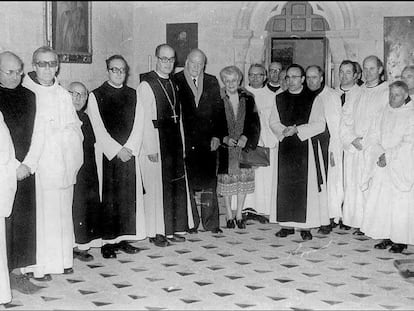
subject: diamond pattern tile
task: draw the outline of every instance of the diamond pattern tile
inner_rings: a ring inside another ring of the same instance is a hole
[[[94,260],[86,263],[78,260],[74,262],[74,275],[54,275],[52,281],[35,284],[47,287],[32,295],[25,295],[13,289],[13,302],[0,306],[0,310],[233,310],[414,310],[414,278],[404,278],[393,264],[397,260],[414,260],[414,246],[409,245],[402,255],[372,248],[378,241],[362,236],[353,236],[352,232],[336,228],[328,235],[320,235],[313,230],[314,239],[304,242],[298,232],[285,238],[279,238],[274,235],[281,228],[276,224],[249,221],[246,230],[224,228],[221,235],[199,230],[199,234],[187,235],[187,242],[158,248],[146,239],[132,244],[142,250],[136,254],[117,253],[117,259],[103,259],[99,249],[91,249]]]

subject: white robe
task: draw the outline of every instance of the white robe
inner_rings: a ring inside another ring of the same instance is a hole
[[[19,163],[15,158],[15,153],[10,133],[4,121],[3,116],[0,111],[0,304],[4,304],[10,302],[12,298],[11,293],[7,260],[6,238],[5,225],[5,218],[9,216],[11,213],[17,186],[16,170],[19,164]]]
[[[388,105],[384,110],[382,117],[376,120],[371,133],[372,145],[364,151],[366,165],[363,176],[363,188],[367,193],[367,197],[361,229],[367,236],[376,239],[390,239],[395,243],[414,244],[414,142],[414,102],[412,101],[407,104],[395,109]],[[386,167],[380,167],[376,164],[379,156],[385,152]]]
[[[124,235],[108,240],[103,240],[102,244],[114,244],[126,240],[141,240],[146,238],[145,220],[145,216],[141,175],[141,166],[138,160],[142,145],[144,126],[144,111],[137,101],[135,112],[135,116],[132,130],[128,139],[124,145],[119,144],[108,132],[106,129],[101,116],[99,110],[95,95],[91,92],[88,99],[88,105],[87,112],[91,122],[96,139],[95,147],[95,151],[98,175],[100,195],[102,199],[102,161],[104,155],[109,161],[114,158],[123,147],[129,148],[135,157],[136,183],[136,235]],[[97,246],[97,240],[93,240],[91,246]]]
[[[308,141],[308,169],[307,192],[306,222],[302,223],[296,222],[278,222],[282,226],[299,228],[304,229],[310,229],[330,224],[326,194],[326,182],[324,174],[322,174],[323,183],[320,185],[321,189],[320,193],[318,187],[317,174],[312,142],[310,137],[314,136],[313,132],[308,130],[307,125],[304,124],[297,127],[298,131],[298,136],[301,141]],[[280,143],[284,138],[282,132],[286,127],[280,122],[280,118],[277,109],[273,109],[271,114],[270,121],[270,127]],[[317,108],[314,103],[308,122],[311,123],[323,119],[323,111],[321,103]],[[272,196],[272,208],[270,214],[270,222],[277,222],[277,207],[277,191]],[[321,149],[318,143],[318,155],[322,172],[324,167]]]
[[[340,127],[340,135],[344,150],[344,189],[343,224],[356,228],[360,228],[362,224],[363,214],[363,207],[365,204],[365,195],[360,188],[362,181],[362,174],[365,164],[363,150],[369,147],[369,142],[367,138],[373,120],[380,116],[384,108],[388,104],[389,91],[387,81],[373,88],[367,88],[364,84],[359,90],[356,86],[347,93],[345,103],[343,107],[343,114]],[[361,143],[364,149],[359,151],[351,144],[353,140],[358,137],[363,137]]]
[[[259,214],[270,215],[271,207],[271,202],[272,192],[275,192],[277,187],[277,168],[278,140],[271,130],[269,126],[272,109],[276,109],[275,94],[266,87],[256,89],[246,85],[246,89],[253,94],[259,115],[261,130],[258,145],[261,146],[270,148],[270,165],[267,167],[259,167],[255,169],[255,191],[251,194],[247,194],[245,205],[247,207],[253,207]]]
[[[29,166],[32,172],[36,172],[36,264],[22,269],[22,273],[33,272],[35,277],[42,277],[46,274],[62,274],[64,269],[73,267],[73,221],[72,216],[73,186],[76,182],[76,176],[83,163],[83,153],[81,123],[77,115],[70,94],[56,82],[51,86],[43,86],[34,82],[30,77],[26,76],[22,84],[36,94],[36,114],[31,146],[23,163]]]
[[[343,199],[343,177],[342,171],[343,151],[339,133],[340,121],[342,113],[341,100],[336,91],[326,85],[315,99],[313,104],[311,116],[308,124],[302,125],[298,127],[299,135],[306,133],[306,137],[311,137],[324,132],[326,125],[328,127],[330,135],[328,153],[328,162],[327,191],[327,204],[329,211],[329,218],[334,218],[338,219],[343,215],[341,210]],[[336,166],[331,166],[330,157],[331,152]]]
[[[152,121],[157,119],[157,109],[155,97],[151,87],[148,82],[144,81],[139,84],[137,91],[137,104],[143,108],[145,117],[144,134],[142,151],[139,157],[139,160],[142,166],[144,187],[146,191],[144,198],[144,204],[146,213],[147,233],[148,237],[153,237],[157,234],[165,235],[165,230],[163,206],[163,194],[161,156],[158,129],[154,128]],[[187,201],[188,227],[193,229],[194,225],[189,194],[188,181],[186,177]],[[158,154],[158,162],[152,162],[147,157],[152,154]],[[180,122],[181,136],[183,136],[182,122]]]

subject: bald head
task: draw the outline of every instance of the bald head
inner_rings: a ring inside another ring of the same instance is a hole
[[[191,50],[187,57],[185,64],[185,69],[191,76],[195,78],[199,76],[204,69],[206,61],[206,56],[202,50],[198,49],[194,49],[192,50]]]
[[[15,54],[9,51],[4,52],[0,53],[0,83],[3,87],[11,89],[16,88],[20,84],[23,72],[23,63],[21,59]]]
[[[68,90],[71,94],[72,96],[72,102],[76,110],[79,111],[85,106],[88,96],[88,91],[86,87],[83,83],[79,82],[72,82],[69,86]]]

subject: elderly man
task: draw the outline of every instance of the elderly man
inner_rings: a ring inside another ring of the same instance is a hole
[[[268,81],[266,85],[267,89],[276,94],[276,95],[284,91],[281,84],[282,84],[281,78],[282,78],[280,74],[282,71],[282,65],[280,62],[274,61],[269,64],[268,71]]]
[[[270,148],[270,165],[267,167],[259,167],[255,169],[255,193],[246,195],[246,204],[252,204],[256,212],[262,215],[269,216],[271,208],[271,196],[275,195],[277,179],[277,145],[278,141],[270,128],[269,122],[272,114],[272,110],[276,109],[275,100],[275,93],[267,87],[262,87],[266,76],[266,71],[264,66],[260,64],[252,64],[249,69],[248,74],[249,86],[246,86],[246,89],[253,94],[259,115],[260,123],[260,137],[257,145]],[[264,218],[260,221],[267,221]],[[272,67],[279,68],[274,66]]]
[[[29,294],[41,289],[29,281],[27,277],[21,274],[17,268],[28,266],[36,263],[36,217],[35,184],[35,176],[30,174],[28,167],[22,163],[30,147],[33,131],[36,108],[35,97],[34,93],[21,85],[21,79],[23,72],[23,64],[20,58],[12,52],[7,51],[0,54],[0,111],[2,112],[6,125],[9,129],[13,142],[16,155],[16,160],[20,162],[18,175],[19,181],[11,215],[6,218],[6,231],[8,262],[10,274],[11,287],[20,291],[20,292]],[[16,273],[12,273],[13,269]]]
[[[37,226],[36,237],[37,245],[36,254],[37,260],[36,265],[25,267],[22,271],[42,281],[52,280],[50,274],[73,273],[73,226],[72,215],[73,187],[76,182],[76,176],[83,160],[81,123],[72,104],[71,97],[67,90],[60,86],[56,78],[59,64],[57,53],[49,47],[45,46],[37,49],[33,54],[32,62],[34,71],[24,78],[23,85],[36,94],[36,116],[32,144],[24,162],[29,167],[31,172],[36,172],[36,203],[37,207],[36,216]]]
[[[323,180],[317,177],[323,175],[316,164],[316,158],[320,159],[319,153],[314,151],[311,136],[306,134],[306,125],[313,120],[310,118],[313,101],[313,95],[310,90],[303,86],[305,79],[305,71],[300,65],[292,64],[287,69],[288,90],[276,96],[277,115],[271,119],[271,128],[279,140],[278,161],[278,172],[277,195],[275,199],[275,206],[272,210],[270,221],[279,223],[283,228],[276,233],[276,237],[285,237],[295,232],[294,228],[300,228],[300,233],[303,240],[312,240],[311,229],[326,224],[321,220],[327,217],[329,225],[328,215],[323,209],[325,203],[319,192],[324,188]],[[317,119],[322,117],[316,114],[312,117]]]
[[[127,63],[122,55],[112,55],[106,61],[106,65],[108,80],[90,93],[88,101],[88,112],[97,142],[96,147],[99,160],[97,164],[101,179],[102,196],[101,228],[103,245],[101,251],[103,258],[117,258],[116,252],[121,251],[128,254],[134,254],[139,252],[139,248],[133,246],[127,241],[144,239],[146,235],[145,230],[142,181],[139,162],[137,158],[142,144],[143,134],[143,114],[142,107],[137,102],[135,90],[126,85],[126,80],[129,68]]]
[[[379,79],[383,69],[382,63],[377,56],[372,55],[365,58],[363,62],[363,71],[366,83],[361,88],[361,93],[358,99],[354,101],[345,101],[343,108],[343,115],[340,128],[340,133],[344,151],[344,185],[343,224],[357,229],[353,234],[359,235],[364,234],[359,230],[363,220],[363,213],[365,202],[364,195],[361,190],[361,184],[362,172],[365,166],[365,161],[363,155],[363,151],[370,146],[370,142],[367,138],[372,130],[371,124],[383,111],[388,102],[389,94],[388,83]]]
[[[217,156],[216,151],[223,139],[227,133],[224,105],[220,95],[220,88],[216,77],[204,72],[206,61],[205,53],[198,49],[194,49],[188,54],[183,71],[177,73],[174,77],[178,87],[182,110],[182,120],[184,131],[185,153],[185,160],[193,215],[194,227],[189,229],[190,233],[197,232],[201,217],[203,228],[214,233],[222,232],[219,225],[219,209],[216,190],[217,186],[216,163]],[[201,192],[201,216],[198,211],[195,196],[197,191]]]
[[[143,107],[145,116],[144,135],[143,145],[140,160],[143,167],[143,181],[146,193],[144,200],[146,214],[151,212],[146,219],[146,224],[150,227],[147,232],[151,242],[160,246],[165,246],[172,242],[185,242],[184,235],[189,227],[193,227],[190,201],[188,196],[184,163],[182,137],[180,119],[180,104],[176,86],[170,75],[173,71],[175,60],[175,50],[167,44],[161,44],[155,48],[155,56],[157,57],[156,70],[141,75],[141,82],[137,89],[138,104]],[[165,240],[164,231],[167,238]]]

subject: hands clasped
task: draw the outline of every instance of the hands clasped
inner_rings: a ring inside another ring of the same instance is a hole
[[[282,132],[282,133],[284,136],[285,137],[293,136],[293,135],[298,133],[298,131],[296,125],[292,125],[294,126],[289,126],[285,128]]]
[[[356,138],[352,141],[352,145],[358,150],[359,150],[359,151],[363,149],[362,144],[361,142],[363,138],[362,137],[358,137]]]
[[[128,148],[124,147],[122,147],[122,149],[118,152],[117,156],[122,162],[126,162],[130,160],[131,159],[133,155],[132,154],[132,150]]]
[[[224,137],[223,142],[229,146],[232,147],[237,147],[244,148],[246,145],[247,141],[247,137],[243,135],[241,135],[238,140],[235,139],[228,136]]]
[[[30,175],[30,169],[27,165],[23,164],[20,164],[16,171],[17,180],[20,181],[24,179]]]

